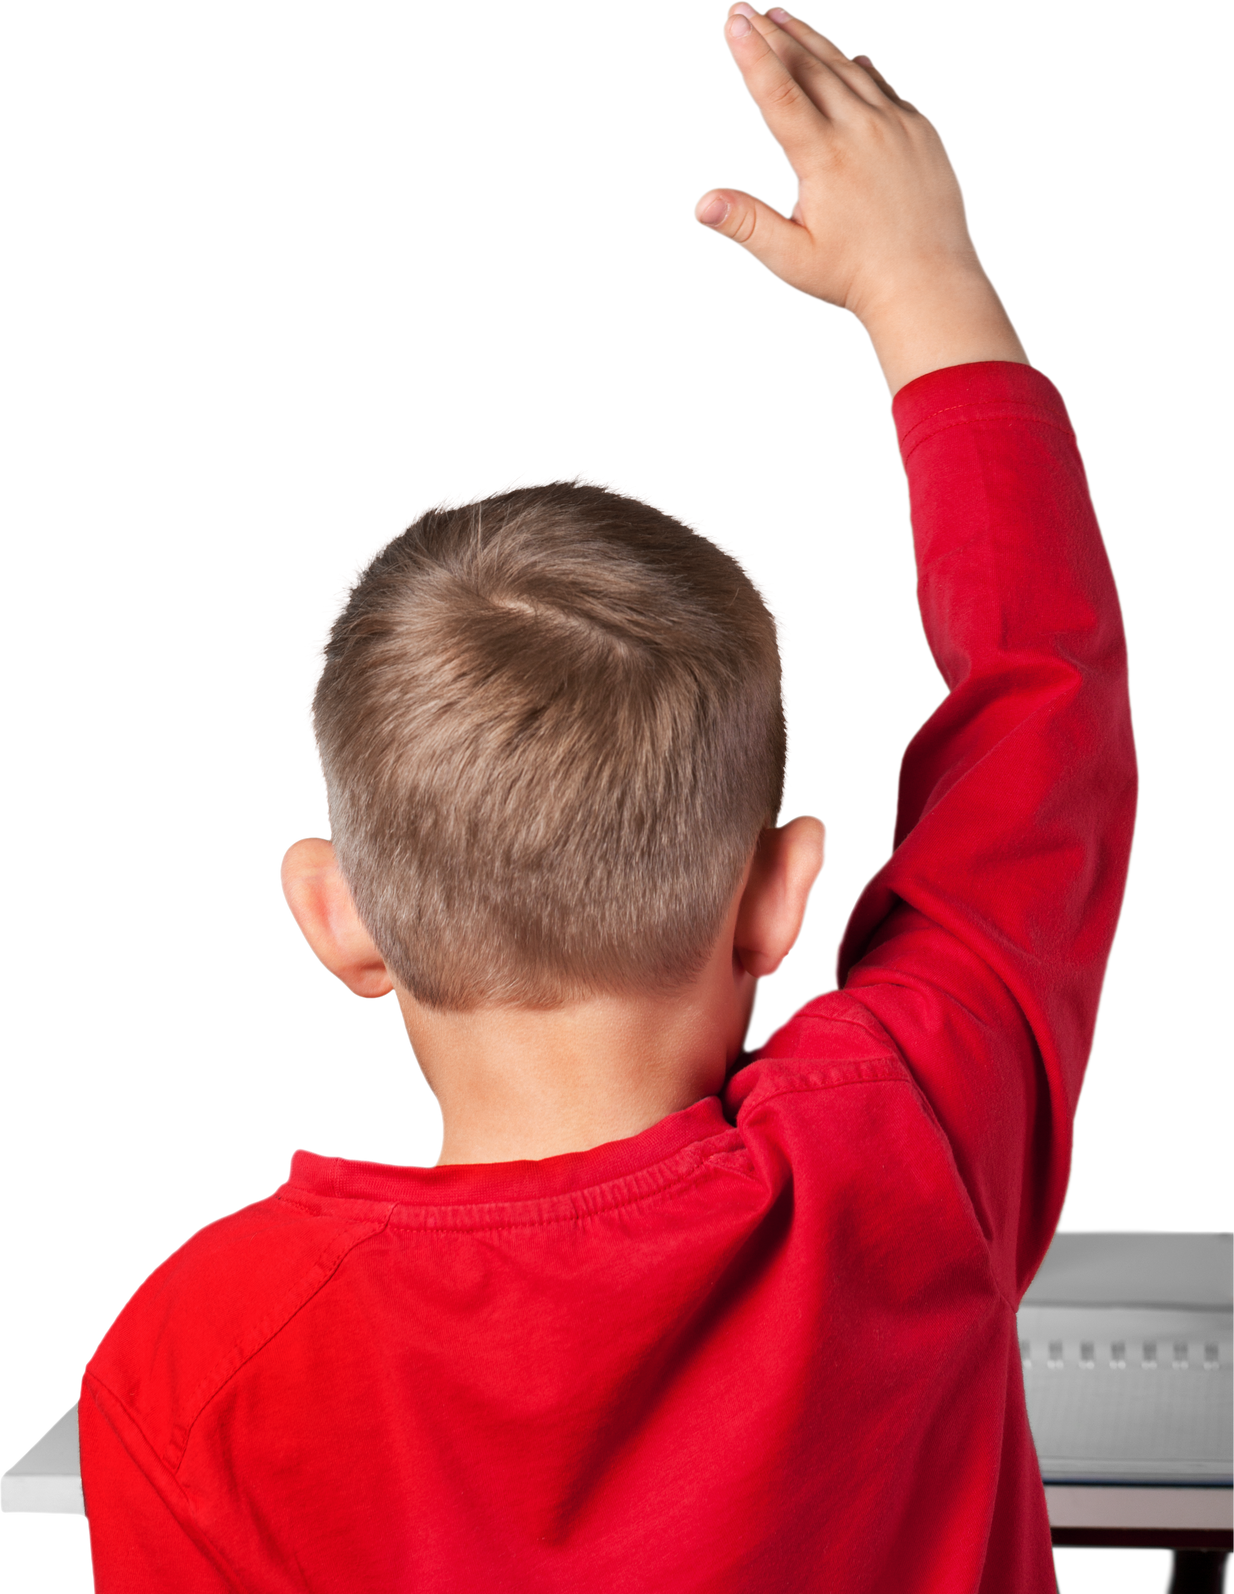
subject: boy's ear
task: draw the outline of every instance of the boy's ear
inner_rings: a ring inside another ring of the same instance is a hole
[[[387,968],[358,915],[329,841],[307,838],[292,845],[283,861],[281,875],[284,895],[300,929],[319,960],[357,995],[375,999],[394,989]]]
[[[802,925],[809,894],[823,863],[824,827],[818,819],[802,816],[779,828],[765,830],[759,839],[740,902],[734,934],[734,950],[746,972],[757,978],[774,973],[796,941]]]

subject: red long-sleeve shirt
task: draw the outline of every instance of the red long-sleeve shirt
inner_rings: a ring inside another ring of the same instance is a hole
[[[98,1589],[105,1594],[378,1591],[741,1592],[1054,1590],[1047,1516],[1024,1404],[1014,1310],[1051,1237],[1067,1180],[1071,1123],[1124,880],[1133,817],[1134,767],[1118,603],[1062,401],[1044,377],[1021,365],[987,363],[934,372],[902,389],[893,405],[910,484],[924,626],[950,693],[905,755],[895,853],[859,901],[841,953],[842,988],[808,1005],[712,1096],[631,1139],[539,1162],[404,1169],[299,1154],[277,1194],[200,1232],[141,1287],[88,1365],[80,1408],[83,1478]]]

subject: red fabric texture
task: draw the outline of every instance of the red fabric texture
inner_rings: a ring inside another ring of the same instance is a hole
[[[841,989],[811,1003],[710,1097],[629,1140],[541,1162],[433,1169],[386,1167],[299,1154],[277,1194],[197,1234],[141,1287],[88,1366],[80,1410],[83,1482],[101,1594],[153,1591],[657,1591],[1052,1592],[1054,1585],[1045,1503],[1025,1411],[1014,1310],[1052,1235],[1067,1179],[1071,1124],[1130,851],[1135,778],[1119,608],[1066,413],[1053,386],[1027,367],[992,362],[937,371],[905,387],[893,405],[910,486],[924,624],[949,693],[904,758],[895,853],[860,899],[841,950]]]

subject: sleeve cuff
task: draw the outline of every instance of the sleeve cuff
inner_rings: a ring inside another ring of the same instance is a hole
[[[969,365],[948,365],[907,382],[886,407],[901,461],[925,437],[955,422],[986,418],[991,413],[1011,414],[1048,421],[1080,437],[1066,397],[1054,378],[1034,365],[1021,365],[1014,360],[977,360]]]

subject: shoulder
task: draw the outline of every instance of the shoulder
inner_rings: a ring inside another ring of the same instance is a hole
[[[285,1190],[203,1228],[153,1272],[126,1305],[87,1366],[86,1380],[100,1385],[125,1408],[163,1460],[174,1469],[198,1412],[239,1368],[272,1341],[293,1315],[328,1282],[351,1249],[385,1227],[390,1208],[374,1203],[348,1203],[352,1210],[341,1216],[335,1204],[292,1198]]]
[[[798,1180],[812,1168],[825,1167],[829,1183],[864,1182],[866,1160],[893,1140],[903,1144],[937,1136],[937,1126],[896,1043],[868,1009],[840,990],[815,1000],[803,1007],[729,1078],[723,1097],[725,1113],[743,1135],[748,1147],[774,1145],[791,1164]],[[850,1163],[847,1180],[839,1171]]]
[[[913,1083],[895,1042],[866,1006],[839,990],[805,1005],[730,1077],[724,1099],[731,1110],[746,1115],[767,1100],[786,1093],[815,1092],[852,1084]]]

